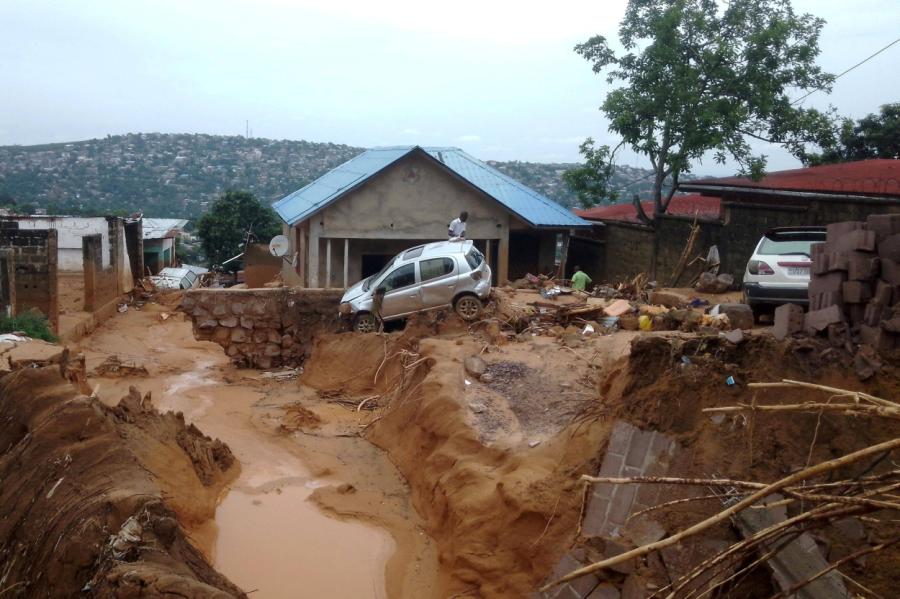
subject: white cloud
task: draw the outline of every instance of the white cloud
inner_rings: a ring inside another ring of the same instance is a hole
[[[455,141],[460,142],[477,142],[481,141],[481,136],[474,134],[468,134],[457,137]]]

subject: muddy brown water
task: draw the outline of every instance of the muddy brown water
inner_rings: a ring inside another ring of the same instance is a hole
[[[315,476],[298,445],[257,422],[260,403],[266,398],[265,393],[252,385],[223,382],[222,371],[231,368],[218,348],[192,340],[188,324],[148,326],[148,315],[133,314],[114,319],[82,344],[90,369],[112,352],[145,364],[154,376],[146,379],[90,379],[105,402],[116,403],[131,384],[150,392],[158,409],[180,411],[205,434],[225,440],[241,464],[241,472],[217,506],[215,520],[187,531],[196,545],[207,554],[216,568],[253,596],[267,598],[386,597],[385,568],[396,547],[390,532],[373,525],[353,520],[339,520],[326,514],[308,499],[316,488],[346,482],[329,474]]]
[[[222,387],[209,372],[209,362],[198,362],[193,370],[179,374],[156,404],[162,410],[181,411],[203,431],[226,440],[241,464],[241,474],[218,505],[214,522],[193,532],[209,555],[214,566],[239,586],[255,595],[274,599],[336,597],[385,597],[384,569],[393,549],[393,541],[388,533],[373,526],[328,517],[306,500],[316,487],[341,484],[340,480],[314,477],[289,443],[234,424],[229,415],[240,415],[263,397],[260,393],[235,387]],[[345,566],[348,562],[355,565],[349,576]]]

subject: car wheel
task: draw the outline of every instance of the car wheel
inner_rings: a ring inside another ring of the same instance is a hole
[[[376,331],[378,327],[377,321],[375,317],[372,313],[361,313],[355,316],[353,330],[359,333],[371,333]]]
[[[463,320],[470,321],[476,320],[481,314],[483,307],[481,300],[475,296],[469,295],[464,295],[455,302],[454,308],[456,312]]]

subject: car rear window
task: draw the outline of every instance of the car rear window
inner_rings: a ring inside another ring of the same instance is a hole
[[[408,250],[403,253],[402,258],[404,260],[415,258],[419,257],[422,253],[424,249],[424,245],[422,246],[417,246]]]
[[[757,253],[763,255],[786,255],[799,254],[809,256],[811,255],[811,245],[822,242],[825,239],[787,240],[774,240],[767,237],[762,239],[762,242]]]
[[[484,256],[477,248],[473,247],[469,251],[466,255],[466,260],[469,265],[473,270],[477,268],[481,265],[484,260]]]
[[[454,269],[454,261],[450,258],[445,257],[433,259],[423,260],[420,263],[420,274],[422,282],[443,276],[452,273]]]

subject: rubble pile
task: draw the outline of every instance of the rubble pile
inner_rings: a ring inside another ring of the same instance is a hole
[[[647,300],[638,298],[628,299],[620,295],[617,299],[584,295],[566,297],[565,291],[558,297],[548,299],[536,296],[529,297],[530,291],[520,291],[513,294],[503,291],[495,291],[493,298],[499,316],[521,337],[528,335],[548,335],[566,339],[570,336],[579,337],[586,334],[607,334],[616,330],[671,331],[698,332],[702,334],[717,334],[721,331],[753,328],[753,314],[748,305],[736,303],[723,303],[711,307],[708,301],[692,297],[670,290],[652,290]]]
[[[775,335],[781,338],[803,330],[812,335],[826,335],[835,346],[848,346],[852,342],[867,345],[878,351],[888,351],[900,346],[900,215],[890,214],[869,215],[867,221],[849,221],[828,225],[826,242],[812,246],[812,270],[809,288],[810,310],[800,323],[798,307],[782,306],[776,314]]]

